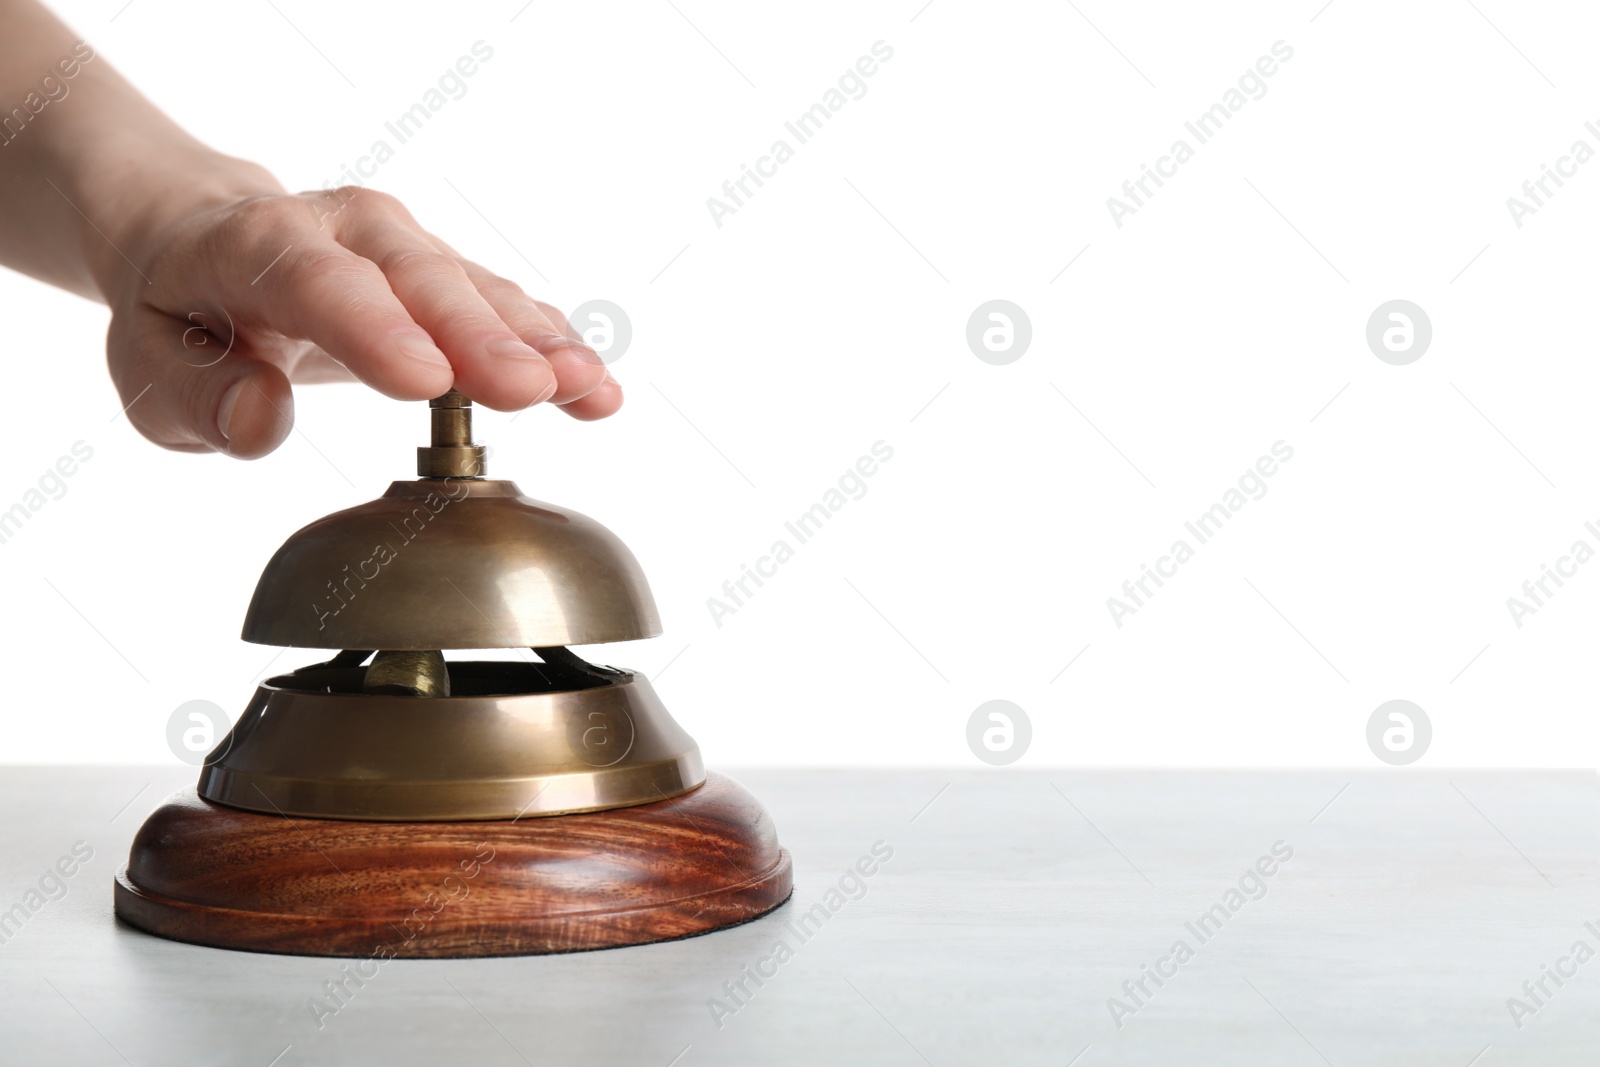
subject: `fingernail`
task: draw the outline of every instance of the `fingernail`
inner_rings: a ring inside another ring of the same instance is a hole
[[[511,360],[543,359],[542,354],[532,347],[514,338],[507,337],[488,342],[485,346],[485,351],[492,357]]]
[[[553,351],[560,350],[570,354],[583,362],[602,366],[603,360],[595,349],[583,341],[565,335],[553,334],[536,338],[533,345],[546,355],[550,355]]]
[[[217,423],[218,431],[225,440],[230,438],[230,425],[238,399],[247,383],[247,379],[241,378],[226,389],[219,400],[217,415]]]
[[[418,362],[431,366],[449,369],[451,365],[445,355],[425,336],[416,334],[399,334],[395,340],[396,350],[401,354]]]

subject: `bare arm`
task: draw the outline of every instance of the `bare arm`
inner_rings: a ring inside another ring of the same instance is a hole
[[[264,167],[217,153],[181,130],[36,0],[0,0],[0,263],[111,306],[107,365],[125,403],[144,393],[127,417],[148,438],[168,448],[257,458],[281,444],[292,424],[292,383],[356,378],[397,399],[425,399],[455,387],[487,406],[509,410],[548,400],[580,418],[602,418],[620,407],[621,391],[592,350],[571,338],[562,314],[455,252],[420,226],[397,200],[359,187],[290,196]]]

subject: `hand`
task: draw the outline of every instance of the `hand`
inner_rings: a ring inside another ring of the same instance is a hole
[[[422,228],[395,198],[366,188],[349,188],[296,195],[273,192],[164,212],[118,240],[130,259],[114,261],[116,282],[105,287],[112,314],[107,343],[110,372],[135,427],[157,445],[180,451],[221,451],[241,459],[259,458],[283,443],[294,421],[291,385],[356,379],[396,399],[423,400],[456,388],[478,403],[504,411],[550,401],[578,419],[601,419],[620,408],[623,393],[593,350],[575,338],[559,310],[528,297],[517,285],[464,258]]]

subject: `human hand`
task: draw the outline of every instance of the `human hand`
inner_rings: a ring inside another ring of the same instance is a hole
[[[151,212],[117,235],[118,259],[106,259],[104,292],[112,312],[107,344],[110,373],[135,428],[156,444],[179,451],[220,451],[245,460],[268,454],[285,439],[294,423],[291,385],[357,379],[395,399],[424,400],[456,388],[476,402],[504,411],[550,401],[578,419],[599,419],[618,410],[622,391],[593,350],[574,337],[562,312],[528,296],[513,283],[464,258],[423,229],[396,198],[363,187],[293,195],[276,191]]]

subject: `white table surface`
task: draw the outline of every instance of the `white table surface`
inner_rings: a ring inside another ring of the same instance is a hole
[[[0,768],[0,911],[11,907],[79,840],[94,856],[0,948],[0,1064],[69,1065],[562,1064],[696,1067],[705,1064],[1219,1064],[1540,1067],[1600,1063],[1600,958],[1589,961],[1517,1026],[1506,1003],[1582,939],[1600,952],[1600,853],[1600,785],[1594,772],[1282,772],[730,770],[768,806],[795,861],[796,898],[774,914],[742,927],[680,942],[555,957],[389,962],[319,1028],[309,1004],[342,961],[221,951],[162,941],[114,921],[111,881],[144,814],[194,777],[187,768]],[[879,840],[894,856],[803,944],[786,927]],[[1204,945],[1186,928],[1280,840],[1294,853]],[[1118,1028],[1106,1003],[1181,937],[1196,952]],[[707,1003],[786,936],[795,952],[719,1028]]]

